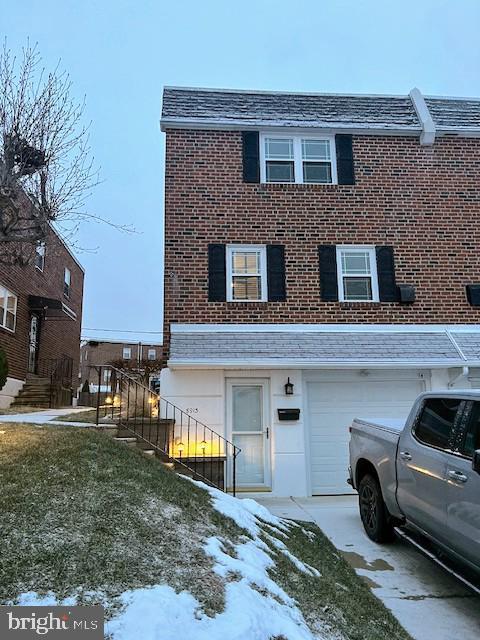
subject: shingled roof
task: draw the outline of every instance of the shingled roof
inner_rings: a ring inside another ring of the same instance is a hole
[[[414,134],[421,131],[422,127],[411,96],[348,95],[264,92],[173,87],[164,87],[161,125],[163,129],[182,123],[194,126],[223,126],[227,127],[284,126],[318,127],[341,129],[372,129],[410,132]],[[427,98],[426,102],[438,130],[448,131],[459,129],[480,129],[480,100],[469,99]]]
[[[215,331],[200,326],[172,325],[169,366],[196,365],[251,366],[267,364],[272,367],[281,367],[293,362],[300,366],[344,365],[379,366],[387,364],[425,366],[480,366],[480,332],[466,332],[449,330],[445,327],[435,327],[417,331],[398,327],[395,331],[382,329],[375,330],[369,329],[341,330],[325,329],[323,324],[311,329],[296,329],[256,330],[252,327],[216,327]]]

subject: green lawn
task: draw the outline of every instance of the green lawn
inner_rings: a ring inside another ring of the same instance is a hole
[[[57,421],[74,422],[95,423],[96,419],[96,409],[88,409],[84,411],[75,412],[61,416],[57,416],[53,419]],[[102,414],[99,415],[102,417]]]
[[[59,598],[74,594],[82,602],[98,601],[98,593],[109,606],[108,616],[118,607],[117,596],[126,590],[158,584],[168,584],[178,591],[186,589],[196,597],[207,614],[212,616],[224,608],[225,582],[240,579],[233,574],[224,579],[213,571],[213,562],[202,547],[209,536],[219,537],[230,554],[235,555],[235,545],[247,535],[237,524],[214,509],[208,493],[151,459],[95,430],[4,424],[0,436],[0,476],[3,482],[0,497],[0,605],[15,600],[21,592],[55,593]],[[270,547],[275,563],[268,573],[297,603],[312,631],[328,628],[332,636],[341,640],[409,640],[408,636],[316,526],[303,523],[281,539],[291,553],[320,571],[320,578],[301,571],[271,543],[272,530],[265,524],[261,538]]]

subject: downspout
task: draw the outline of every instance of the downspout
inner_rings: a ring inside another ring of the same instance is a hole
[[[422,131],[420,135],[420,143],[422,146],[433,145],[435,141],[436,131],[436,127],[428,107],[422,94],[418,88],[414,88],[410,91],[409,95],[418,118],[422,126]]]
[[[464,366],[463,368],[462,366],[462,372],[457,375],[454,379],[449,381],[448,384],[448,388],[452,388],[460,379],[465,378],[468,376],[469,372],[469,368],[468,366]]]

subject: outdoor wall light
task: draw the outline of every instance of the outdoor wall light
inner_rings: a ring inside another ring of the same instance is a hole
[[[293,395],[294,391],[294,385],[291,381],[290,383],[290,379],[288,376],[287,382],[284,386],[285,390],[285,395]]]

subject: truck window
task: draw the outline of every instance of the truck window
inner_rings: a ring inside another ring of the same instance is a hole
[[[449,448],[449,444],[453,429],[456,415],[461,401],[457,399],[430,398],[426,400],[421,413],[420,418],[415,429],[415,436],[424,444],[438,448],[445,449]]]
[[[474,401],[468,426],[466,431],[461,453],[469,458],[473,458],[473,452],[480,449],[480,402]]]

